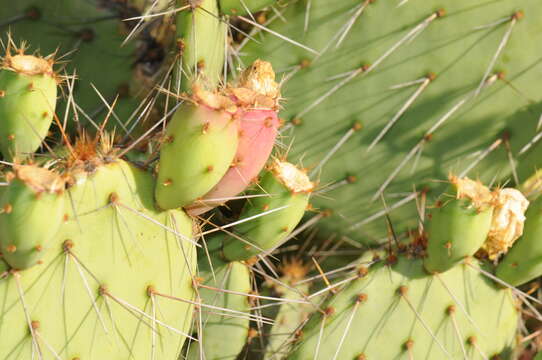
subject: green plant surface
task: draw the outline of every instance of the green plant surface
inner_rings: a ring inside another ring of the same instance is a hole
[[[247,15],[247,13],[253,13],[258,11],[267,6],[273,5],[279,1],[275,0],[250,0],[246,1],[236,0],[218,0],[219,8],[220,6],[221,13],[229,15]]]
[[[402,358],[427,359],[487,359],[514,346],[518,315],[510,290],[499,288],[476,269],[480,265],[475,262],[471,265],[459,265],[438,276],[428,276],[423,267],[422,261],[399,256],[398,262],[390,267],[381,263],[371,266],[367,276],[352,281],[341,291],[331,296],[323,306],[324,314],[316,314],[303,329],[303,335],[293,353],[287,359],[398,359]]]
[[[268,360],[275,359],[287,359],[292,347],[295,345],[295,336],[300,327],[310,316],[314,310],[313,306],[309,304],[301,302],[309,292],[309,284],[305,283],[297,286],[288,282],[286,277],[282,277],[279,281],[288,284],[289,288],[284,286],[277,285],[274,290],[279,294],[284,303],[280,305],[279,311],[274,319],[274,323],[269,332],[268,339],[264,359]]]
[[[234,158],[238,143],[238,123],[231,114],[221,109],[214,109],[203,104],[184,104],[175,113],[166,130],[165,141],[160,148],[160,159],[156,192],[157,205],[163,209],[170,209],[188,205],[204,195],[216,185],[228,170]]]
[[[263,171],[261,182],[252,195],[260,195],[246,202],[239,219],[245,221],[236,226],[234,230],[237,236],[233,237],[227,237],[223,245],[223,253],[225,258],[231,260],[247,260],[254,256],[261,255],[280,246],[301,220],[308,204],[313,184],[309,181],[305,174],[288,162],[275,162],[270,170]],[[298,183],[294,183],[297,177],[305,178]],[[299,190],[291,185],[306,187]],[[290,176],[291,184],[284,180]],[[297,173],[302,175],[292,175]]]
[[[121,89],[130,85],[133,75],[133,67],[136,61],[134,41],[122,44],[128,32],[120,19],[123,15],[106,6],[108,2],[96,0],[20,0],[0,8],[0,31],[5,32],[10,31],[13,40],[18,44],[24,41],[29,45],[29,51],[39,50],[43,55],[57,51],[57,58],[61,58],[62,63],[68,75],[77,77],[73,92],[77,104],[85,113],[96,121],[96,114],[108,111],[93,85],[110,104]],[[119,99],[115,112],[119,119],[126,121],[137,104],[129,98]],[[76,118],[83,127],[94,128],[80,110]],[[57,110],[62,120],[68,102],[61,102]],[[122,130],[122,126],[115,117],[110,122]],[[78,122],[70,121],[70,126],[76,126]],[[70,92],[65,85],[64,96]]]
[[[66,199],[64,195],[64,183],[59,176],[47,170],[28,165],[22,165],[15,168],[15,179],[7,186],[5,191],[0,198],[0,208],[4,210],[0,216],[0,246],[3,259],[13,268],[23,270],[37,264],[48,250],[52,246],[58,245],[57,235],[64,221]],[[31,178],[37,176],[37,181]]]
[[[182,56],[179,60],[183,75],[180,88],[184,90],[190,90],[192,85],[196,81],[207,86],[212,89],[217,85],[224,71],[224,58],[226,43],[227,27],[225,22],[220,18],[217,0],[207,0],[196,2],[189,0],[178,0],[179,8],[189,7],[185,10],[179,12],[176,19],[177,39]],[[189,6],[196,3],[198,4],[193,8]]]
[[[10,54],[11,50],[5,55],[0,73],[0,131],[0,153],[8,160],[16,159],[21,160],[38,149],[45,138],[52,122],[56,106],[57,88],[57,79],[54,73],[50,62],[45,59],[21,54]]]
[[[214,307],[214,309],[203,307],[200,314],[202,327],[200,339],[202,339],[201,349],[199,343],[192,343],[186,359],[197,360],[203,358],[210,360],[234,360],[241,352],[247,341],[250,319],[250,304],[248,295],[251,291],[251,273],[245,264],[238,262],[223,262],[219,257],[212,255],[208,258],[204,255],[198,260],[198,274],[204,287],[198,288],[202,303]]]
[[[271,30],[320,52],[319,56],[265,31],[258,35],[258,43],[250,40],[240,51],[246,64],[256,58],[269,60],[285,79],[281,90],[288,105],[281,115],[291,122],[283,128],[283,141],[293,141],[292,159],[301,159],[320,179],[322,197],[315,196],[315,206],[332,209],[334,215],[320,221],[319,225],[330,233],[336,232],[365,243],[378,241],[386,237],[386,220],[383,214],[388,208],[396,233],[416,226],[415,190],[420,192],[423,188],[443,189],[437,180],[444,180],[450,172],[478,178],[485,182],[513,180],[510,157],[517,161],[519,182],[530,175],[537,162],[539,149],[535,148],[520,155],[520,149],[531,140],[536,131],[540,110],[540,85],[534,80],[542,75],[538,43],[542,42],[541,5],[537,0],[459,1],[410,0],[398,7],[399,1],[335,1],[313,0],[307,15],[308,1],[297,1],[281,12],[286,21],[276,20],[268,26]],[[353,122],[362,123],[362,131],[353,131]],[[350,21],[353,25],[347,33],[342,31]],[[414,85],[393,88],[417,80]],[[503,130],[508,130],[507,137],[502,138]]]
[[[424,263],[426,269],[430,272],[443,272],[451,268],[468,257],[473,256],[484,243],[487,237],[491,226],[494,207],[493,202],[493,196],[489,189],[466,178],[462,184],[460,179],[452,183],[431,211],[427,227],[428,244],[427,249],[427,257]],[[478,186],[479,190],[465,196],[461,193],[464,187]]]
[[[44,255],[42,263],[24,271],[13,272],[0,280],[0,359],[27,359],[36,358],[69,360],[78,359],[119,359],[137,358],[176,359],[191,325],[194,296],[192,284],[196,263],[195,247],[191,242],[192,222],[182,211],[158,213],[153,206],[154,181],[152,176],[118,159],[111,163],[99,166],[92,174],[78,173],[75,183],[68,191],[70,200],[66,200],[66,222],[57,240],[57,245]]]

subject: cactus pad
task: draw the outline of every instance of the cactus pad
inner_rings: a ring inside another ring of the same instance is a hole
[[[319,222],[330,233],[337,232],[363,242],[375,242],[386,236],[386,220],[382,213],[389,212],[397,233],[416,226],[415,191],[421,191],[426,186],[439,189],[431,194],[436,197],[444,187],[430,180],[444,180],[450,171],[489,183],[496,177],[505,183],[512,171],[509,154],[521,165],[517,171],[520,182],[537,165],[526,160],[540,158],[537,147],[519,156],[520,149],[531,140],[536,130],[540,109],[540,87],[533,79],[541,76],[540,55],[536,46],[524,46],[542,42],[539,19],[542,6],[537,0],[488,2],[465,0],[443,2],[438,0],[376,1],[345,0],[339,3],[321,0],[295,2],[281,12],[286,22],[278,18],[268,27],[283,37],[263,31],[259,43],[251,41],[239,51],[247,55],[242,61],[264,58],[283,71],[283,95],[289,104],[283,116],[293,122],[284,127],[283,135],[295,139],[293,159],[303,156],[304,165],[321,170],[321,184],[331,184],[324,198],[316,199],[316,207],[333,209],[333,215]],[[304,47],[293,45],[285,37],[317,51],[321,55],[315,55]],[[351,132],[355,120],[364,124],[361,131]],[[357,182],[344,181],[350,176],[356,176]],[[501,137],[505,129],[509,137]],[[507,141],[511,151],[505,150]]]
[[[117,159],[114,163],[99,165],[92,174],[82,172],[74,175],[75,181],[68,191],[70,200],[66,200],[67,221],[59,238],[58,247],[50,250],[43,259],[43,263],[22,271],[13,271],[0,281],[0,359],[25,359],[36,358],[69,360],[76,359],[111,359],[146,358],[174,359],[179,353],[191,322],[192,306],[189,302],[194,300],[192,284],[196,261],[194,247],[187,239],[191,238],[192,224],[188,217],[179,211],[159,213],[153,207],[153,177]]]
[[[367,275],[350,283],[337,294],[333,295],[323,308],[323,314],[316,314],[303,330],[303,335],[294,353],[288,358],[293,360],[324,359],[396,359],[401,358],[422,359],[486,359],[513,346],[518,318],[514,300],[509,290],[499,289],[476,270],[468,265],[459,265],[440,275],[428,276],[420,260],[407,259],[400,255],[397,263],[391,267],[381,264],[372,266]]]
[[[210,360],[235,360],[246,344],[249,328],[250,305],[248,296],[241,294],[249,294],[251,290],[251,283],[250,272],[246,265],[239,262],[226,263],[215,256],[208,257],[202,256],[198,264],[199,277],[203,280],[199,282],[208,288],[200,287],[199,292],[203,304],[214,306],[214,310],[203,305],[201,314],[202,333],[200,337],[202,341],[203,357],[200,353],[200,344],[196,343],[191,344],[188,359],[193,360],[204,358]]]

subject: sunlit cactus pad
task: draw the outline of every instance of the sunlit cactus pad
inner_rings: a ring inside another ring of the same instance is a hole
[[[337,232],[364,242],[378,241],[386,236],[386,226],[381,211],[388,207],[397,232],[416,225],[414,192],[440,185],[430,180],[444,180],[451,170],[458,174],[467,171],[470,176],[487,181],[513,179],[511,158],[520,164],[518,175],[521,182],[533,170],[536,153],[518,153],[535,135],[540,109],[540,87],[536,80],[542,75],[538,43],[542,41],[541,24],[542,4],[535,0],[518,1],[508,0],[495,2],[462,0],[445,2],[433,0],[381,1],[340,1],[297,1],[282,11],[283,21],[276,16],[269,26],[271,30],[311,48],[305,49],[275,35],[261,31],[263,38],[259,43],[251,41],[240,50],[246,60],[265,56],[284,77],[283,92],[288,104],[281,116],[291,121],[282,132],[295,142],[292,152],[317,174],[321,171],[322,191],[328,190],[315,204],[321,207],[331,209],[335,215],[320,222],[330,232]],[[356,120],[363,125],[362,131],[350,131]],[[508,137],[501,137],[506,129]]]
[[[509,290],[499,288],[476,269],[480,264],[460,265],[441,275],[428,276],[419,260],[408,259],[400,256],[397,264],[389,267],[383,264],[373,265],[366,275],[349,283],[345,289],[330,298],[323,308],[325,313],[315,315],[303,330],[295,349],[288,359],[396,359],[400,358],[415,359],[485,359],[515,347],[515,334],[518,318],[513,297]]]
[[[99,167],[94,174],[78,174],[75,186],[67,189],[65,223],[39,264],[25,271],[9,270],[3,273],[0,282],[0,359],[113,359],[146,358],[175,359],[181,348],[191,323],[192,303],[194,297],[192,282],[196,263],[195,246],[191,242],[192,221],[183,213],[178,211],[159,213],[153,207],[153,180],[151,176],[119,160]]]

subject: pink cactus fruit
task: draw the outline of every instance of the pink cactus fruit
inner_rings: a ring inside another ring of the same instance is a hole
[[[185,209],[192,215],[199,215],[229,200],[245,190],[257,176],[267,161],[272,151],[277,136],[280,123],[278,116],[278,102],[280,98],[279,84],[275,83],[275,75],[270,63],[257,59],[241,76],[237,86],[228,88],[224,91],[238,106],[237,116],[239,120],[239,142],[235,158],[229,169],[216,186],[201,198]]]

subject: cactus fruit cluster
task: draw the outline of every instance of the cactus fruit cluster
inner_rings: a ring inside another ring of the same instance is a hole
[[[336,3],[322,0],[89,0],[22,1],[0,6],[3,53],[0,66],[0,359],[172,359],[208,360],[421,359],[531,359],[539,349],[542,297],[537,289],[542,272],[542,192],[540,152],[540,50],[542,5],[537,1],[344,0]]]

